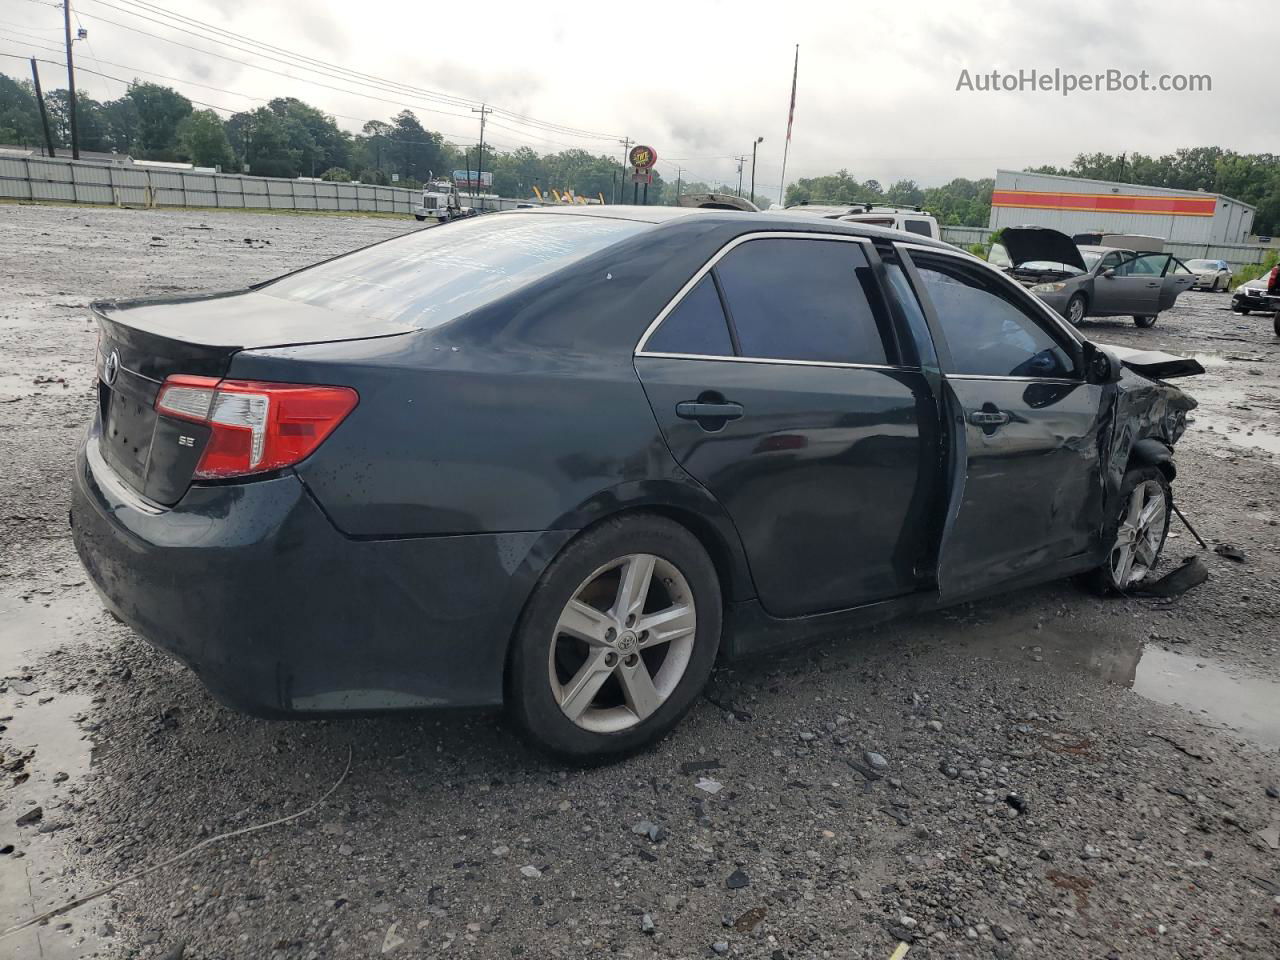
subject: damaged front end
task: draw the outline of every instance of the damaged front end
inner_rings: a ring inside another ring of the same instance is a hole
[[[1197,402],[1177,387],[1165,382],[1171,378],[1202,374],[1205,368],[1196,360],[1155,351],[1141,351],[1109,345],[1091,344],[1093,358],[1105,357],[1107,365],[1113,368],[1111,378],[1117,388],[1113,403],[1110,435],[1107,452],[1107,493],[1118,492],[1131,460],[1160,467],[1171,480],[1174,476],[1173,447],[1186,430],[1186,414],[1197,407]]]

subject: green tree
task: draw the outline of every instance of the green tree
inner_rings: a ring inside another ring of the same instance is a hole
[[[44,142],[37,104],[32,86],[29,81],[17,81],[0,73],[0,142],[33,146]]]
[[[298,175],[297,156],[291,147],[285,127],[278,115],[268,107],[260,107],[253,111],[234,114],[226,123],[227,136],[237,156],[241,158],[243,169],[252,174],[274,177],[294,177]]]
[[[349,171],[340,167],[331,167],[322,173],[320,179],[333,182],[350,182],[352,178]]]
[[[179,152],[197,166],[214,167],[230,170],[234,165],[234,157],[222,121],[212,109],[192,112],[180,122],[177,129]]]
[[[135,81],[125,96],[132,104],[137,124],[135,137],[131,146],[144,159],[171,160],[178,158],[178,126],[182,120],[192,113],[192,103],[172,88],[152,83]]]
[[[81,93],[77,93],[76,101],[77,111],[76,121],[79,137],[79,146],[82,151],[109,152],[114,146],[101,103]],[[66,89],[55,89],[45,94],[46,107],[56,144],[70,148],[71,143],[70,118],[69,107],[70,99]]]

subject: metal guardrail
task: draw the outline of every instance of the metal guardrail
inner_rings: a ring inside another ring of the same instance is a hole
[[[396,213],[411,215],[420,202],[420,192],[406,188],[346,183],[305,181],[234,174],[160,170],[123,164],[104,164],[57,158],[26,158],[0,157],[0,198],[151,207],[213,207],[231,209],[253,208]]]
[[[1263,244],[1207,244],[1176,242],[1165,242],[1164,250],[1183,260],[1196,259],[1223,259],[1234,268],[1249,265],[1261,264],[1266,256],[1274,248]],[[965,248],[974,243],[987,243],[992,231],[989,227],[941,226],[940,233],[943,241]]]

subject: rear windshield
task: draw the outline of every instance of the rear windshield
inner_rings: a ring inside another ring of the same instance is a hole
[[[259,292],[336,311],[403,322],[425,329],[443,324],[652,226],[644,222],[569,215],[520,214],[487,216],[429,228],[349,254],[268,283]]]
[[[1187,262],[1188,266],[1194,269],[1218,269],[1220,264],[1216,261],[1203,259],[1193,259]]]

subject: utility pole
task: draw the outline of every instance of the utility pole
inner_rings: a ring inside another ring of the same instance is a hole
[[[69,0],[63,0],[65,44],[68,79],[68,104],[70,131],[72,148],[72,157],[75,161],[80,159],[76,110],[76,91],[70,20]]]
[[[492,112],[492,108],[487,108],[487,105],[483,104],[480,108],[472,108],[472,113],[480,113],[480,135],[478,147],[477,174],[477,195],[480,201],[480,211],[484,212],[484,200],[482,179],[483,167],[483,152],[485,123],[487,114]]]
[[[678,173],[676,191],[676,205],[679,205],[678,201],[681,195],[682,174],[683,168],[677,164],[677,169]]]
[[[46,105],[43,96],[36,58],[32,57],[30,61],[35,95],[38,105],[49,158],[56,156],[49,124]]]
[[[632,141],[628,138],[617,141],[623,145],[623,154],[621,172],[621,177],[619,181],[619,187],[617,199],[618,204],[624,202],[625,196],[625,188],[626,172],[630,148]]]
[[[758,145],[763,142],[763,136],[758,136],[753,143],[752,164],[751,169],[750,192],[750,199],[753,205],[755,201],[754,196],[755,177],[757,152]]]
[[[739,156],[734,158],[738,164],[738,185],[737,194],[740,198],[742,194],[744,164],[746,160],[746,156]]]

